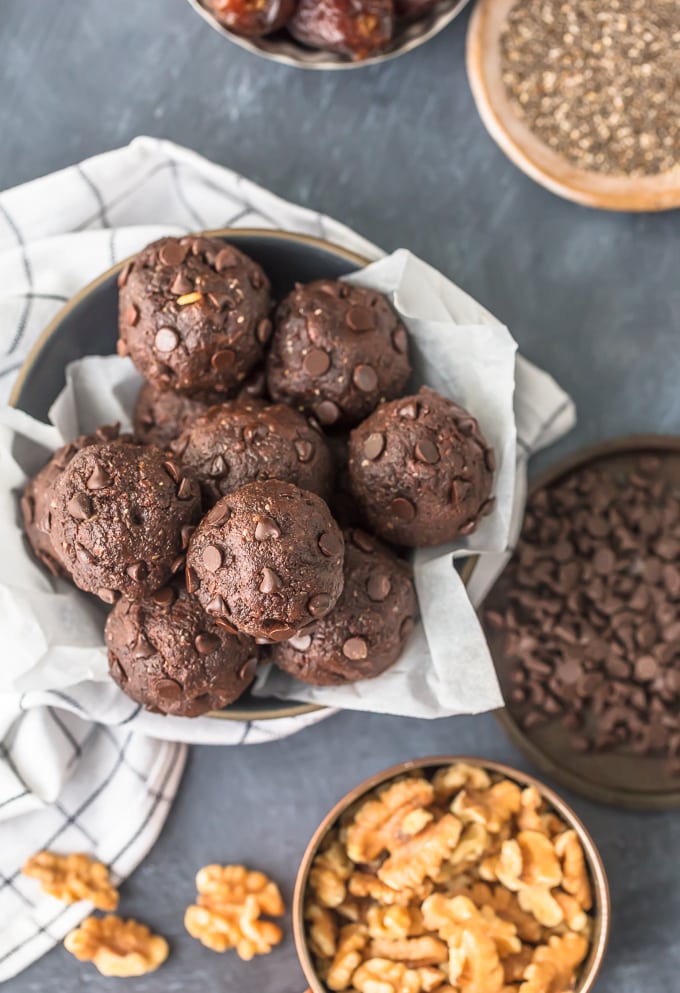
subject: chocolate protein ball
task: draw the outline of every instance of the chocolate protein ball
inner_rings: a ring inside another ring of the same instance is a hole
[[[119,353],[130,356],[140,373],[160,390],[174,390],[189,395],[212,393],[233,394],[261,358],[271,331],[269,281],[260,266],[233,246],[217,238],[185,237],[161,239],[146,247],[119,275]]]
[[[204,0],[204,4],[221,24],[234,33],[246,36],[261,36],[277,30],[290,18],[295,8],[296,0]]]
[[[312,414],[325,426],[354,425],[368,415],[381,400],[398,396],[404,389],[410,374],[407,331],[385,297],[378,292],[331,280],[321,280],[297,287],[281,304],[276,315],[276,327],[267,361],[268,388],[273,399],[300,407]]]
[[[205,610],[214,617],[253,637],[276,641],[285,640],[326,615],[335,605],[343,586],[343,537],[326,504],[316,495],[285,482],[270,480],[251,483],[221,499],[199,524],[190,542],[187,557],[187,588],[197,595]]]
[[[52,539],[78,587],[96,594],[107,603],[114,603],[120,594],[132,599],[141,598],[165,584],[172,574],[182,568],[190,533],[200,514],[200,490],[197,481],[183,472],[177,463],[155,447],[115,443],[88,447],[75,454],[55,483],[52,504]]]
[[[173,449],[184,465],[190,467],[202,485],[206,498],[211,502],[255,480],[278,479],[293,483],[327,498],[331,487],[333,469],[331,457],[322,434],[300,413],[283,405],[269,405],[257,400],[233,400],[213,407],[193,422],[174,443]]]
[[[121,598],[109,614],[105,630],[111,676],[126,694],[149,710],[176,716],[194,717],[214,709],[219,709],[235,701],[252,682],[257,662],[257,647],[251,639],[226,631],[204,613],[199,603],[178,584],[173,584],[136,603]]]
[[[394,20],[392,0],[299,0],[295,13],[286,26],[295,39],[313,48],[320,48],[346,55],[358,60],[379,52],[389,44],[393,33]]]
[[[410,566],[363,531],[353,529],[345,532],[344,588],[335,608],[307,632],[303,632],[291,639],[271,647],[270,657],[278,667],[305,682],[317,685],[338,685],[378,676],[398,659],[413,629],[417,610],[416,598]]]
[[[130,441],[131,435],[119,436],[119,425],[99,427],[94,434],[80,436],[56,450],[43,468],[26,484],[20,502],[24,531],[29,544],[39,561],[54,575],[68,575],[65,563],[60,561],[59,549],[53,547],[51,534],[52,528],[52,515],[51,502],[56,481],[76,453],[87,446],[109,443],[118,439]]]
[[[199,416],[205,413],[213,404],[221,402],[220,398],[214,396],[206,398],[200,397],[190,397],[171,391],[161,391],[148,382],[142,386],[138,395],[133,417],[133,425],[136,439],[145,444],[154,444],[161,448],[166,448],[187,427]]]
[[[482,518],[493,510],[495,500],[490,495],[495,464],[493,451],[482,437],[476,419],[458,405],[427,387],[422,387],[418,394],[383,404],[351,433],[349,467],[351,485],[365,517],[377,534],[393,543],[413,547],[438,545],[472,533]]]

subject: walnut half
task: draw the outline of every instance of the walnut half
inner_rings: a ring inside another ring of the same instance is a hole
[[[166,960],[169,952],[168,944],[163,937],[153,934],[148,927],[133,920],[125,920],[113,914],[101,918],[87,917],[76,930],[72,930],[63,941],[66,949],[81,961],[91,961],[103,976],[123,978],[142,975],[155,970]]]

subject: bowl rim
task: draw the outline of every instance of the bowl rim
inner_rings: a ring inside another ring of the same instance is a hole
[[[604,862],[592,837],[582,821],[568,803],[550,787],[532,775],[505,763],[474,756],[460,755],[436,755],[403,761],[371,776],[345,794],[326,815],[314,832],[305,850],[297,872],[292,905],[293,933],[299,960],[309,986],[310,993],[329,993],[316,974],[305,934],[304,903],[312,861],[322,841],[338,819],[352,804],[377,787],[402,774],[423,769],[462,763],[483,768],[513,780],[523,787],[534,786],[544,798],[577,833],[583,848],[594,889],[594,905],[598,912],[594,917],[594,933],[588,956],[582,970],[575,993],[590,993],[600,972],[609,940],[611,925],[611,896]]]
[[[63,322],[81,302],[124,268],[138,253],[134,253],[115,264],[85,285],[61,307],[43,330],[28,352],[16,376],[8,402],[11,407],[18,407],[25,384],[34,366],[38,362],[46,345],[59,331]],[[363,267],[371,263],[371,259],[337,244],[312,235],[275,229],[242,227],[213,229],[192,233],[196,236],[219,237],[236,241],[240,238],[263,238],[268,240],[301,244],[334,254],[358,267]],[[241,723],[282,719],[305,715],[330,709],[323,705],[313,703],[301,702],[279,708],[275,711],[268,708],[239,708],[236,704],[226,711],[211,711],[204,716],[214,719],[234,721]]]
[[[550,776],[562,787],[596,802],[631,810],[667,810],[680,808],[680,782],[674,791],[645,793],[592,783],[547,754],[524,730],[506,705],[493,712],[496,720],[503,729],[511,743],[543,773]],[[527,492],[527,499],[541,489],[551,486],[564,477],[594,462],[626,454],[642,453],[680,456],[680,437],[668,434],[631,434],[599,441],[573,451],[544,469],[530,481]],[[480,617],[484,607],[484,602],[476,608]],[[500,576],[485,598],[489,598]]]
[[[196,13],[214,30],[224,38],[244,50],[266,60],[290,67],[312,71],[341,71],[365,68],[386,63],[420,47],[441,32],[458,16],[472,0],[449,0],[451,8],[434,17],[433,23],[419,35],[409,38],[393,50],[371,56],[363,60],[355,61],[344,59],[321,58],[314,62],[308,62],[283,52],[270,52],[262,48],[250,37],[238,35],[225,27],[201,4],[200,0],[186,0]],[[313,52],[318,50],[305,48],[291,37],[291,45],[299,45],[301,51]]]

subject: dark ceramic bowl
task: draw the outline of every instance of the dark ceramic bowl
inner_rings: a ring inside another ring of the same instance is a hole
[[[49,409],[64,385],[66,365],[86,355],[105,355],[115,353],[117,337],[118,292],[116,279],[127,260],[123,260],[84,288],[64,306],[45,330],[29,354],[18,375],[10,401],[13,405],[40,420],[47,421]],[[274,299],[281,299],[292,289],[295,282],[307,282],[321,278],[338,278],[366,265],[369,260],[342,248],[309,236],[282,232],[245,229],[228,229],[206,233],[212,236],[223,237],[236,245],[260,264],[271,279]],[[293,716],[321,709],[317,705],[252,696],[247,692],[236,704],[210,716],[239,721],[274,719]]]

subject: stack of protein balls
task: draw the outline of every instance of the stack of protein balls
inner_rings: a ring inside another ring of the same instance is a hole
[[[403,547],[440,544],[471,532],[492,507],[493,454],[481,435],[476,420],[453,402],[424,387],[415,396],[402,396],[410,374],[408,333],[385,296],[330,279],[297,286],[273,313],[269,279],[258,264],[220,238],[163,238],[144,249],[120,274],[119,354],[129,357],[146,379],[135,412],[133,437],[105,427],[60,449],[24,490],[22,505],[27,540],[42,563],[113,607],[105,624],[111,675],[128,695],[154,712],[193,716],[231,704],[252,682],[258,659],[267,659],[303,681],[322,686],[375,677],[397,660],[413,628],[417,609],[410,565],[378,539]]]

